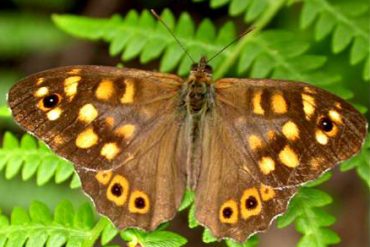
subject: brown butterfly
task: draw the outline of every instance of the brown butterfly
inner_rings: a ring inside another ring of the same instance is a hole
[[[76,66],[53,69],[27,77],[14,86],[9,93],[9,104],[15,119],[20,125],[45,142],[58,154],[73,162],[82,182],[84,191],[91,196],[99,212],[109,217],[119,228],[136,227],[153,231],[160,223],[172,219],[176,214],[186,188],[195,191],[195,215],[199,223],[210,229],[214,236],[242,241],[255,232],[265,230],[274,218],[285,211],[288,203],[297,190],[297,186],[318,177],[324,172],[359,152],[367,131],[367,123],[364,117],[348,103],[328,92],[304,83],[265,79],[248,79],[224,78],[213,82],[211,70],[204,57],[192,70],[187,80],[168,74],[133,69],[96,66]]]

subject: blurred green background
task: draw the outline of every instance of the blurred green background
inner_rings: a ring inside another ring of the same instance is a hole
[[[229,1],[172,1],[162,0],[158,1],[90,0],[2,0],[0,4],[0,142],[6,130],[10,131],[20,137],[23,133],[12,120],[6,110],[6,93],[17,80],[32,73],[59,66],[78,64],[97,64],[114,66],[122,62],[125,66],[145,69],[158,70],[160,61],[155,60],[142,64],[138,58],[122,61],[119,56],[109,56],[109,45],[101,41],[93,42],[74,38],[57,28],[51,19],[53,13],[81,15],[95,17],[109,18],[114,14],[126,15],[132,9],[140,11],[154,7],[159,13],[165,8],[170,9],[176,17],[186,10],[197,25],[205,18],[209,18],[218,27],[230,20],[236,24],[236,33],[241,33],[259,18],[251,16],[260,9],[251,10],[248,18],[238,14],[236,3],[231,11]],[[302,15],[302,7],[305,1],[288,0],[263,29],[284,29],[294,33],[296,39],[310,43],[309,53],[328,57],[325,66],[319,69],[324,73],[336,75],[340,77],[332,87],[334,91],[340,87],[340,94],[347,95],[351,102],[358,106],[370,120],[369,112],[365,110],[370,108],[370,82],[364,75],[364,66],[370,66],[369,58],[366,65],[364,61],[353,63],[350,58],[352,50],[351,45],[337,52],[333,50],[333,37],[329,33],[321,38],[317,37],[317,26],[312,25],[304,29],[300,28],[300,19]],[[331,212],[337,217],[337,222],[333,229],[341,235],[342,241],[338,246],[348,247],[369,246],[369,199],[368,188],[358,177],[354,171],[342,173],[335,170],[333,178],[322,187],[333,196],[335,201],[330,207]],[[67,182],[59,185],[49,181],[48,186],[38,187],[33,178],[25,183],[19,176],[7,181],[0,172],[0,207],[7,213],[16,205],[27,207],[31,201],[37,199],[47,203],[50,208],[54,208],[57,202],[64,198],[71,199],[76,206],[88,200],[79,189],[71,190]],[[294,246],[299,236],[292,227],[280,230],[273,226],[271,230],[262,235],[260,246]],[[193,246],[208,246],[201,242],[201,230],[187,230],[186,215],[182,214],[174,220],[172,229],[187,237]],[[362,15],[360,22],[370,26],[369,11],[369,2],[358,0],[348,4],[348,9]],[[235,74],[236,67],[231,67],[224,75],[239,76]],[[370,50],[369,28],[365,28],[368,38],[365,46]],[[324,27],[329,20],[319,20]],[[241,76],[250,76],[250,69]],[[233,1],[243,5],[243,1]]]

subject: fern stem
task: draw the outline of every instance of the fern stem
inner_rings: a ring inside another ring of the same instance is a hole
[[[235,62],[235,60],[239,57],[241,52],[244,47],[249,41],[252,38],[258,33],[268,24],[269,24],[272,19],[277,13],[285,4],[286,0],[276,0],[271,2],[267,11],[265,11],[263,15],[255,22],[254,27],[255,27],[253,31],[243,38],[241,40],[236,46],[227,58],[219,70],[217,70],[214,74],[215,79],[222,77],[230,68]]]
[[[109,223],[107,219],[105,217],[101,217],[98,222],[93,229],[92,229],[90,238],[87,239],[83,242],[82,247],[93,247],[97,240],[100,236],[102,232]]]

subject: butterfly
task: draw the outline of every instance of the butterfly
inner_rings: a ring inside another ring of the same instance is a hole
[[[135,227],[152,231],[161,223],[172,219],[176,214],[186,189],[195,191],[195,217],[200,224],[210,229],[213,235],[219,239],[229,238],[242,242],[253,233],[267,229],[275,217],[285,211],[289,201],[297,191],[298,186],[316,178],[329,169],[359,152],[367,132],[367,120],[348,103],[333,94],[305,83],[280,80],[225,78],[213,81],[211,68],[204,57],[191,70],[189,77],[185,80],[175,75],[134,69],[84,65],[56,68],[32,75],[18,82],[9,92],[8,101],[14,118],[23,128],[42,140],[56,153],[73,162],[82,182],[83,189],[93,200],[98,211],[107,216],[120,228]]]

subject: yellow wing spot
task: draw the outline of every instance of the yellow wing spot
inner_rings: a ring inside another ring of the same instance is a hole
[[[99,84],[95,92],[95,95],[97,99],[102,100],[108,100],[113,96],[115,89],[114,90],[114,85],[112,81],[107,79],[103,79]]]
[[[275,93],[274,93],[271,99],[271,103],[272,109],[273,112],[279,114],[283,114],[287,112],[287,104],[281,92],[277,92]]]
[[[338,102],[335,102],[334,106],[339,109],[342,109],[342,105]]]
[[[49,90],[48,87],[42,87],[38,88],[34,94],[35,97],[43,97],[49,94]]]
[[[260,148],[263,147],[263,143],[261,139],[260,137],[259,139],[259,137],[255,135],[251,135],[250,137],[249,135],[248,141],[249,145],[252,150],[255,150]]]
[[[297,126],[294,122],[290,121],[289,121],[285,123],[282,128],[282,132],[287,139],[293,141],[298,139],[299,137],[299,130]]]
[[[312,170],[318,170],[323,163],[324,165],[324,159],[320,157],[313,157],[310,161],[309,163]]]
[[[150,207],[150,200],[148,195],[142,191],[138,190],[136,190],[131,193],[129,201],[129,205],[128,208],[131,213],[145,214],[149,211]]]
[[[98,112],[95,107],[91,104],[84,104],[86,105],[82,106],[79,112],[78,117],[79,120],[87,124],[88,124],[95,120],[98,115]]]
[[[82,69],[75,69],[77,68],[73,69],[67,72],[67,74],[72,75],[76,75],[80,74],[81,70]]]
[[[306,94],[302,94],[303,109],[305,114],[306,119],[309,120],[310,120],[312,115],[314,114],[316,105],[315,103],[315,99],[311,96]]]
[[[37,87],[38,86],[42,84],[45,80],[45,79],[41,77],[42,78],[38,78],[36,82]]]
[[[112,128],[115,122],[114,118],[110,116],[105,118],[105,123],[111,128]]]
[[[334,110],[330,110],[329,112],[329,116],[331,119],[332,120],[336,123],[338,124],[342,124],[343,123],[341,115],[336,111]]]
[[[270,157],[264,157],[258,162],[260,170],[263,174],[268,175],[271,171],[275,170],[275,164],[274,160]]]
[[[289,145],[286,145],[283,150],[279,153],[279,158],[282,163],[286,166],[292,168],[294,168],[298,166],[299,164],[299,162],[297,154],[293,151]]]
[[[135,125],[131,124],[126,124],[122,126],[115,130],[115,134],[123,138],[127,139],[131,139],[134,134],[136,128]]]
[[[77,93],[78,84],[81,79],[81,77],[79,76],[73,76],[66,78],[64,81],[64,91],[66,95],[69,99],[69,101],[71,101]]]
[[[116,143],[106,143],[102,148],[100,154],[106,158],[106,159],[111,160],[115,158],[118,154],[120,151],[120,149]]]
[[[269,130],[267,133],[267,138],[268,136],[269,140],[273,140],[276,136],[276,134],[273,130]]]
[[[229,200],[225,202],[224,202],[220,208],[219,213],[219,219],[221,223],[230,224],[234,224],[238,222],[238,217],[239,215],[237,202],[233,200]]]
[[[264,109],[262,107],[261,102],[262,94],[262,90],[259,90],[255,92],[252,99],[253,107],[253,112],[256,114],[263,115],[264,113]]]
[[[98,142],[98,136],[94,131],[92,127],[90,127],[86,129],[77,136],[75,143],[78,148],[86,149],[91,147],[97,144]]]
[[[58,119],[59,119],[59,118],[62,113],[63,112],[61,108],[57,107],[59,108],[56,108],[48,112],[47,113],[47,117],[50,121],[54,121]]]
[[[62,136],[58,135],[54,137],[53,140],[54,144],[59,145],[60,145],[64,144],[64,140]]]
[[[249,218],[260,214],[262,210],[262,206],[260,197],[257,189],[255,188],[249,188],[244,191],[240,201],[240,210],[242,218],[246,220]]]
[[[112,201],[114,203],[118,206],[123,206],[127,200],[129,191],[129,183],[126,178],[120,175],[115,175],[111,181],[107,189],[106,195],[108,200]]]
[[[306,86],[305,86],[303,90],[304,92],[312,94],[315,94],[316,92],[313,88]]]
[[[135,89],[134,80],[130,79],[127,79],[124,81],[126,86],[125,91],[123,95],[120,100],[122,104],[134,103],[132,102],[134,101]]]
[[[98,171],[95,176],[95,177],[99,183],[103,185],[107,185],[109,182],[112,176],[112,171],[108,170],[103,170],[105,171]]]
[[[276,195],[274,189],[270,186],[266,186],[268,185],[261,184],[260,191],[261,197],[263,201],[267,201],[273,199],[275,196]]]
[[[326,145],[328,142],[328,137],[320,130],[316,130],[315,135],[316,141],[321,144],[324,145]]]

